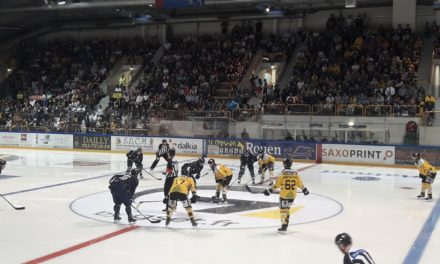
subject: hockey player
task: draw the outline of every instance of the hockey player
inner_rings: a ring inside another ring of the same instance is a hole
[[[421,159],[420,153],[413,153],[413,159],[417,168],[419,172],[419,176],[422,180],[421,187],[421,191],[420,195],[417,196],[417,198],[424,198],[427,200],[432,200],[432,183],[434,182],[436,175],[436,168],[429,163],[429,162],[422,158]],[[425,197],[425,193],[427,193],[427,197],[425,198]]]
[[[169,149],[170,149],[169,145],[165,139],[163,139],[161,144],[160,144],[156,153],[156,158],[152,164],[150,168],[150,169],[152,172],[158,163],[161,157],[165,159],[168,163],[169,155]]]
[[[228,167],[222,164],[216,164],[215,160],[211,158],[208,162],[209,167],[211,168],[214,174],[217,185],[216,186],[216,192],[215,196],[212,196],[213,201],[217,203],[220,202],[227,202],[227,188],[228,188],[231,181],[233,175],[232,170]],[[222,196],[223,200],[220,199],[220,192],[222,192]]]
[[[201,178],[200,177],[201,172],[204,166],[205,161],[206,160],[202,157],[197,160],[190,163],[185,163],[182,167],[182,175],[186,175],[192,178],[197,185],[196,180],[197,179]]]
[[[261,177],[259,184],[263,184],[264,183],[266,171],[269,170],[269,175],[272,180],[274,176],[273,173],[274,169],[275,159],[274,157],[268,154],[264,153],[264,150],[262,149],[260,150],[259,151],[258,157],[259,170],[258,172]]]
[[[168,227],[170,223],[172,215],[176,209],[178,200],[182,202],[183,206],[187,212],[190,220],[193,227],[197,227],[197,224],[194,218],[193,212],[192,210],[191,203],[195,203],[200,198],[196,193],[196,189],[195,184],[192,178],[185,175],[183,175],[175,178],[172,185],[170,189],[169,196],[168,207],[166,221],[166,227]],[[188,199],[188,195],[191,190],[192,196],[190,200]]]
[[[133,224],[137,220],[133,218],[131,209],[133,197],[136,189],[139,183],[137,176],[137,172],[138,173],[136,169],[132,169],[130,175],[115,175],[110,179],[109,184],[109,188],[111,192],[113,198],[114,204],[114,221],[117,222],[121,220],[120,214],[120,210],[121,204],[124,204],[125,208],[128,218],[128,222]]]
[[[277,230],[281,233],[286,232],[289,223],[290,213],[290,209],[294,201],[297,192],[297,188],[302,189],[303,194],[308,196],[309,192],[308,189],[304,186],[302,181],[300,177],[295,170],[291,169],[292,163],[292,159],[285,159],[283,162],[284,168],[281,174],[277,179],[275,184],[270,188],[265,191],[264,195],[269,195],[274,192],[274,190],[280,189],[279,208],[280,206],[280,215],[282,226]]]
[[[352,239],[349,234],[345,233],[342,233],[337,235],[335,239],[335,243],[339,249],[344,255],[343,264],[351,264],[355,263],[364,264],[375,264],[375,262],[367,251],[362,249],[353,249],[352,246]]]
[[[168,207],[168,203],[169,199],[168,195],[173,184],[174,179],[178,176],[179,167],[178,166],[178,162],[173,160],[173,159],[175,155],[175,149],[170,149],[169,153],[170,155],[167,165],[165,174],[166,176],[164,184],[164,198],[163,202],[166,206],[166,208],[162,211],[167,211]]]
[[[252,184],[256,184],[255,183],[254,164],[257,160],[256,156],[252,154],[247,150],[244,150],[240,158],[240,168],[238,176],[238,184],[242,183],[241,182],[242,177],[245,172],[246,166],[248,167],[251,176],[252,182]]]
[[[127,160],[127,167],[126,174],[128,174],[131,172],[133,164],[134,163],[136,167],[138,175],[141,177],[139,178],[143,178],[142,174],[143,164],[142,165],[143,159],[143,155],[141,147],[140,149],[139,147],[136,151],[132,150],[127,153],[126,152]]]
[[[4,169],[6,165],[6,161],[1,159],[0,160],[0,175],[3,169]]]

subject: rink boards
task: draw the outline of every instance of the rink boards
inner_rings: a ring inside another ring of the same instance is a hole
[[[291,158],[295,160],[305,162],[328,163],[356,165],[391,166],[404,167],[413,165],[412,153],[418,152],[432,164],[436,166],[440,165],[440,148],[420,146],[386,145],[372,145],[329,143],[322,143],[266,140],[225,139],[197,138],[155,137],[108,135],[76,133],[72,134],[52,133],[32,133],[10,132],[0,132],[0,147],[29,148],[61,150],[125,152],[132,149],[142,148],[145,153],[155,153],[158,145],[165,139],[176,149],[176,153],[181,155],[196,156],[228,157],[237,158],[245,149],[256,155],[261,148],[267,153],[273,155],[278,159]]]

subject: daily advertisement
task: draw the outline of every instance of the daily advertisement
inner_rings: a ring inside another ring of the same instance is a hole
[[[423,147],[413,146],[415,147],[407,146],[396,146],[396,158],[395,160],[396,164],[401,165],[414,165],[414,162],[412,158],[413,153],[420,153],[421,157],[428,161],[430,163],[435,166],[440,166],[440,148],[428,147]]]
[[[102,135],[88,135],[74,134],[73,139],[73,145],[74,149],[81,149],[100,150],[111,150],[111,138],[110,136]]]
[[[395,146],[383,146],[361,145],[353,145],[331,144],[322,144],[322,162],[349,162],[358,163],[381,164],[395,164]]]
[[[141,147],[143,151],[152,153],[156,152],[158,147],[162,142],[163,139],[167,140],[170,146],[175,148],[177,154],[195,154],[202,155],[203,151],[203,139],[181,138],[169,138],[147,137],[118,136],[112,136],[111,141],[111,149],[114,151],[126,151],[133,150]]]
[[[223,139],[207,139],[206,147],[207,147],[206,155],[240,156],[243,150],[247,150],[256,155],[261,150],[268,154],[272,155],[277,158],[285,158],[289,157],[293,159],[316,160],[316,144],[312,143],[281,141],[268,141]]]
[[[61,148],[72,149],[73,147],[73,135],[67,134],[49,134],[48,134],[37,133],[32,135],[35,139],[33,145],[34,147],[55,148]]]
[[[34,134],[23,133],[5,132],[1,132],[0,135],[0,146],[13,147],[20,147],[18,146],[25,147],[31,147],[33,144],[33,138]]]

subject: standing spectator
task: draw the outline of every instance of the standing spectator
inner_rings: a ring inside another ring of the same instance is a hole
[[[241,139],[249,139],[250,138],[249,134],[246,129],[247,128],[244,128],[241,134]]]

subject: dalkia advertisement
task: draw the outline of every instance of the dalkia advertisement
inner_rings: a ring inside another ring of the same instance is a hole
[[[177,154],[202,154],[203,148],[203,140],[201,139],[170,138],[146,137],[115,136],[113,136],[111,140],[111,146],[112,150],[119,151],[127,151],[135,149],[140,148],[145,152],[156,152],[159,145],[164,138],[169,143],[170,147],[175,148]]]
[[[394,164],[395,160],[395,146],[383,146],[361,145],[352,145],[330,144],[322,144],[322,162],[355,162],[359,163],[390,164]]]
[[[74,149],[83,149],[104,150],[111,150],[111,138],[110,136],[98,135],[74,135]]]

